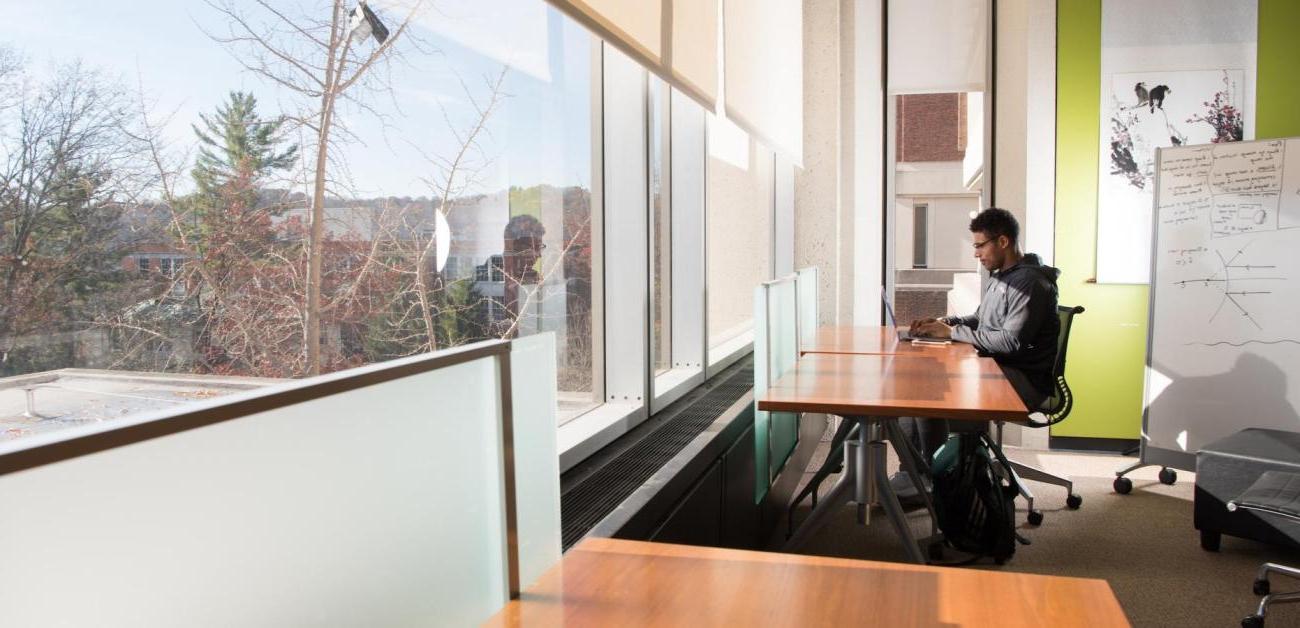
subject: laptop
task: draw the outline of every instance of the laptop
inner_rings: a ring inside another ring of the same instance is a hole
[[[895,327],[899,341],[908,341],[920,339],[924,339],[923,337],[911,335],[909,328],[902,328],[898,325],[891,302],[887,296],[884,288],[882,286],[881,293],[881,297],[886,309],[889,325]]]

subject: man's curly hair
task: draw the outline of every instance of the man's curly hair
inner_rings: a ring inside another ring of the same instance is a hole
[[[991,207],[980,212],[970,223],[969,230],[973,233],[981,232],[992,238],[1006,235],[1012,243],[1018,242],[1019,229],[1018,220],[1007,210],[995,207]]]

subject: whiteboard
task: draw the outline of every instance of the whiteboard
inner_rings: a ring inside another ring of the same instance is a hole
[[[1251,426],[1300,431],[1300,217],[1300,137],[1168,148],[1159,150],[1153,228],[1149,342],[1144,400],[1144,446],[1173,454],[1170,466],[1193,469],[1195,452],[1203,445]]]

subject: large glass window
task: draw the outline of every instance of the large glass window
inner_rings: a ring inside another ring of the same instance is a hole
[[[968,282],[978,282],[977,265],[970,251],[969,220],[980,207],[983,182],[983,133],[982,92],[896,95],[893,100],[894,155],[893,272],[893,304],[897,320],[903,323],[917,319],[973,311],[973,305],[961,300],[972,293]]]
[[[771,277],[774,154],[729,121],[710,116],[708,123],[708,152],[706,188],[707,325],[711,364],[727,350],[730,344],[746,337],[753,327],[753,298],[755,286]]]
[[[453,1],[416,9],[374,5],[389,34],[384,41],[326,3],[267,8],[257,3],[149,2],[126,11],[112,5],[48,3],[28,6],[27,17],[0,30],[0,156],[6,180],[23,182],[0,191],[0,243],[6,272],[0,274],[0,377],[76,368],[103,370],[45,380],[32,409],[18,387],[0,391],[0,438],[15,437],[76,421],[99,420],[263,384],[490,339],[555,332],[561,422],[594,406],[601,395],[594,341],[600,319],[592,288],[600,279],[592,263],[593,108],[599,94],[598,45],[588,33],[540,0]],[[111,371],[160,371],[144,383],[109,378]],[[331,31],[348,36],[329,46]],[[11,159],[22,150],[35,159]]]

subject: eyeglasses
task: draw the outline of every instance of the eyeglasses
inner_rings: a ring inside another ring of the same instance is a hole
[[[990,239],[980,242],[974,243],[973,246],[976,250],[980,249],[984,246],[995,240]]]

